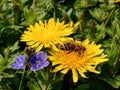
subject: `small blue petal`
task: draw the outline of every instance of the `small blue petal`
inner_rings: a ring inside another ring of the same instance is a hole
[[[49,64],[49,62],[47,60],[45,63],[44,61],[43,67],[47,67]]]
[[[16,70],[22,69],[26,67],[25,65],[26,59],[25,60],[26,55],[19,55],[21,56],[17,56],[16,59],[16,63],[12,64],[11,67],[13,69],[18,69]]]
[[[36,63],[36,54],[35,54],[31,57],[30,61],[30,65],[32,65]]]
[[[47,60],[47,54],[42,51],[40,53],[39,51],[36,55],[37,60],[41,60],[39,61],[43,62]]]
[[[19,55],[21,56],[17,56],[16,59],[16,63],[22,63],[26,61],[25,58],[25,56],[23,55]]]
[[[13,69],[19,70],[20,69],[24,69],[25,67],[26,66],[22,65],[21,66],[17,64],[12,64],[11,67]]]

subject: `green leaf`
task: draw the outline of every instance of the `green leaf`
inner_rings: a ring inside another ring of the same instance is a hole
[[[0,53],[0,74],[3,70],[2,67],[3,69],[2,63],[3,65],[3,57]]]
[[[11,52],[13,52],[19,48],[18,43],[19,45],[19,41],[15,42],[13,46],[11,48]]]
[[[75,8],[77,9],[81,9],[88,8],[95,5],[94,4],[95,2],[93,0],[89,1],[89,3],[85,0],[77,0],[74,5]]]
[[[99,79],[98,77],[94,76],[95,77],[91,77],[88,81],[89,85],[89,89],[87,90],[109,90],[109,88],[108,84],[104,81]]]
[[[112,66],[114,66],[117,60],[119,52],[118,53],[118,49],[115,44],[115,43],[112,42],[111,45],[111,49],[109,51],[108,56],[109,60],[109,64]]]
[[[3,58],[3,57],[0,53],[0,63],[1,61]]]
[[[81,84],[83,85],[79,85],[75,90],[89,90],[89,84]]]
[[[59,81],[55,83],[53,83],[51,84],[49,90],[61,90],[62,84],[62,83],[63,82]]]
[[[120,86],[120,75],[116,76],[112,78],[109,78],[107,77],[103,79],[105,81],[115,88],[119,88]]]
[[[103,21],[107,18],[107,14],[103,9],[99,9],[98,7],[98,9],[94,8],[94,9],[89,10],[90,14],[97,20],[102,22]]]
[[[67,15],[70,16],[73,11],[73,8],[71,8],[67,11]]]

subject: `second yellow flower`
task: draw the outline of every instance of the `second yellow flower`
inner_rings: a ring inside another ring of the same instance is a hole
[[[73,33],[76,28],[79,24],[80,23],[76,23],[74,26],[72,21],[71,21],[67,24],[64,23],[64,21],[62,22],[60,22],[58,18],[56,22],[55,22],[54,18],[50,18],[47,23],[45,20],[45,22],[39,21],[39,23],[35,23],[34,27],[33,25],[30,25],[27,32],[26,30],[21,37],[21,41],[27,42],[25,43],[30,46],[31,46],[31,47],[36,49],[36,52],[40,51],[43,47],[48,48],[52,48],[57,51],[58,50],[56,46],[58,44],[63,44],[64,42],[72,40],[72,38],[68,37],[69,35]]]

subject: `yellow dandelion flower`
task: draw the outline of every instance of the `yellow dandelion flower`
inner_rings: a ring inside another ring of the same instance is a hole
[[[84,40],[83,42],[77,41],[74,42],[75,44],[80,46],[81,48],[82,49],[78,48],[80,49],[74,48],[74,50],[73,51],[61,49],[58,51],[50,51],[51,56],[49,56],[50,61],[51,59],[52,65],[52,66],[56,66],[54,70],[53,71],[53,72],[57,72],[59,71],[64,74],[65,74],[69,71],[67,70],[72,70],[73,81],[76,82],[78,81],[78,72],[81,76],[82,77],[87,78],[87,75],[86,77],[85,72],[89,71],[92,72],[99,74],[100,72],[95,70],[97,65],[103,62],[108,61],[108,59],[107,59],[105,54],[103,53],[103,49],[100,49],[101,45],[97,45],[93,42],[91,43],[90,44],[88,39]],[[67,47],[65,48],[71,48],[69,47],[65,46]]]
[[[50,18],[47,23],[45,20],[45,22],[39,21],[39,23],[35,23],[34,27],[33,25],[30,25],[27,32],[26,30],[21,37],[21,41],[27,42],[25,43],[30,46],[31,46],[31,47],[36,49],[36,52],[40,51],[43,47],[48,48],[53,48],[54,50],[58,50],[56,46],[56,44],[62,44],[66,41],[69,41],[73,39],[69,37],[66,36],[70,36],[68,35],[72,34],[79,24],[79,22],[73,25],[73,23],[71,20],[70,23],[66,24],[65,25],[64,21],[60,22],[58,18],[56,22],[55,23],[54,18]]]
[[[120,0],[115,0],[115,2],[120,2]]]

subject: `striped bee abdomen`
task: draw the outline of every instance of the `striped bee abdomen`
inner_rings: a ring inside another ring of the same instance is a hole
[[[59,48],[62,50],[74,50],[75,49],[75,45],[71,43],[66,43]]]

